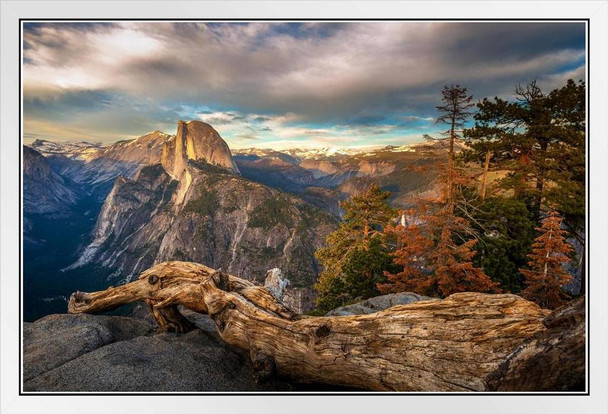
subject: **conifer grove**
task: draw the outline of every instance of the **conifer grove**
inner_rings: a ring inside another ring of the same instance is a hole
[[[391,194],[374,184],[341,204],[344,214],[339,228],[328,236],[325,247],[315,253],[323,269],[315,287],[318,293],[317,312],[323,313],[333,308],[384,293],[409,291],[434,297],[445,297],[453,293],[468,291],[495,293],[502,292],[518,294],[546,308],[554,309],[573,297],[584,293],[585,287],[585,83],[568,80],[564,86],[546,93],[536,81],[515,87],[512,99],[484,98],[475,103],[465,87],[458,85],[445,86],[441,94],[437,124],[447,127],[440,136],[425,138],[442,144],[445,153],[424,166],[435,176],[435,196],[411,195],[407,208],[399,210],[391,206]],[[457,142],[464,148],[461,152],[454,149]]]

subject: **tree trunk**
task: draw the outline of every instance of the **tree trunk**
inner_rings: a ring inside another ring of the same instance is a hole
[[[491,151],[489,149],[486,154],[484,167],[484,171],[482,176],[481,191],[481,197],[482,201],[486,199],[487,178],[489,167],[491,155]]]
[[[448,210],[451,215],[454,210],[454,194],[453,190],[454,182],[454,152],[455,130],[455,120],[454,116],[452,116],[450,132],[449,145],[448,161],[447,194],[447,200]]]
[[[545,140],[541,140],[540,147],[538,154],[536,163],[537,165],[536,190],[535,198],[534,203],[534,212],[536,217],[539,217],[542,204],[544,188],[546,169],[545,165],[546,161],[546,154],[548,146],[548,142]]]
[[[514,190],[514,194],[516,198],[521,199],[525,196],[526,192],[526,188],[528,185],[527,181],[529,172],[528,172],[531,162],[529,152],[523,152],[523,150],[518,159],[518,166],[516,171],[518,175],[518,182],[515,186]]]
[[[296,314],[277,301],[266,289],[251,282],[219,272],[199,264],[184,262],[165,262],[157,265],[142,273],[138,280],[126,285],[94,293],[77,292],[71,296],[68,307],[70,313],[97,312],[138,300],[147,302],[161,328],[182,332],[193,328],[184,318],[176,315],[176,305],[182,305],[194,311],[209,314],[215,322],[219,335],[227,343],[249,350],[258,379],[262,381],[274,375],[306,383],[318,383],[372,390],[395,391],[481,391],[490,389],[487,379],[527,340],[547,330],[542,321],[550,312],[515,295],[503,294],[459,293],[442,300],[423,301],[394,307],[372,314],[338,317],[309,317]],[[501,382],[495,381],[491,387],[498,388]]]

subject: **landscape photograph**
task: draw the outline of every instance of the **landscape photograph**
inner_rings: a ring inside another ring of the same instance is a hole
[[[584,394],[589,391],[588,328],[589,256],[588,233],[588,21],[369,20],[170,20],[21,21],[21,316],[21,386],[24,394],[150,393],[377,394],[507,394]]]

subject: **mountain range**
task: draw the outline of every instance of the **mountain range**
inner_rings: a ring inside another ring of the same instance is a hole
[[[313,253],[323,245],[325,238],[337,225],[341,213],[339,202],[360,191],[373,181],[393,192],[392,204],[405,206],[412,194],[433,191],[434,176],[429,173],[412,172],[412,168],[430,162],[444,150],[435,143],[361,150],[325,149],[301,150],[240,149],[232,151],[214,128],[200,121],[179,121],[175,135],[154,131],[133,140],[126,140],[107,145],[84,142],[60,142],[37,140],[24,149],[24,222],[25,248],[24,279],[31,284],[31,303],[37,303],[36,317],[51,312],[45,308],[52,299],[67,296],[74,280],[88,279],[92,286],[125,283],[153,264],[170,259],[195,261],[247,278],[261,281],[269,268],[279,267],[297,290],[291,294],[310,302],[310,290],[320,270]],[[37,298],[52,290],[56,294],[42,302]],[[61,280],[50,289],[48,279]],[[299,303],[300,311],[312,304]]]

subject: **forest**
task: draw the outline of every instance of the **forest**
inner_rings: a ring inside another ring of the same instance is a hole
[[[332,309],[382,294],[408,291],[427,296],[442,298],[460,292],[515,293],[548,309],[554,309],[585,293],[585,82],[568,80],[566,84],[547,93],[543,91],[536,81],[516,86],[513,101],[497,97],[480,99],[477,104],[464,86],[451,84],[444,87],[436,121],[446,128],[440,136],[425,135],[426,140],[438,141],[445,149],[446,156],[429,165],[411,168],[429,170],[437,176],[436,195],[414,197],[407,209],[399,210],[389,206],[390,193],[373,184],[363,192],[341,203],[345,215],[338,229],[327,237],[326,245],[315,253],[323,268],[315,288],[318,292],[317,307],[311,314],[321,315]],[[455,151],[455,142],[465,143],[465,150]],[[577,288],[564,289],[571,284],[577,278]]]

